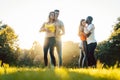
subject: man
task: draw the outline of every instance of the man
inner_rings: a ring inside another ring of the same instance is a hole
[[[56,33],[56,45],[55,46],[57,50],[58,56],[58,61],[59,59],[58,66],[61,67],[62,65],[62,43],[61,36],[65,34],[65,32],[64,25],[62,21],[58,19],[59,14],[59,10],[54,10],[55,14],[55,23],[57,28]]]
[[[96,67],[96,60],[94,54],[95,49],[97,45],[97,42],[95,38],[95,32],[94,34],[95,27],[93,23],[92,25],[93,18],[90,16],[88,16],[86,20],[86,22],[88,25],[87,29],[89,32],[87,39],[88,47],[88,56],[87,54],[88,60],[88,66],[95,67]]]

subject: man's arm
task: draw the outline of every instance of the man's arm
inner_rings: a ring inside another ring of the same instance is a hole
[[[86,35],[88,38],[90,36],[91,32],[89,31]]]
[[[62,21],[60,21],[60,24],[61,28],[60,26],[61,30],[60,35],[64,35],[65,33],[65,29],[64,25]]]
[[[65,31],[64,24],[61,28],[62,32],[61,35],[64,35],[65,33]]]
[[[92,24],[87,28],[88,32],[87,31],[86,35],[88,38],[90,36],[93,29],[95,28],[93,24]]]

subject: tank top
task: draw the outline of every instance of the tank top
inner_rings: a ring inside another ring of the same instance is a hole
[[[82,32],[80,32],[80,38],[83,42],[84,41],[87,39],[86,35]]]
[[[54,23],[50,24],[45,24],[45,28],[46,28],[52,32],[53,34],[55,31],[55,27]]]

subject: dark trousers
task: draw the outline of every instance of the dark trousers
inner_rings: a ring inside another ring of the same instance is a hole
[[[94,55],[95,49],[97,45],[96,41],[95,43],[92,43],[88,44],[88,53],[87,57],[88,59],[88,66],[94,66],[92,65],[96,66],[96,60]]]
[[[44,49],[44,60],[45,66],[48,66],[48,56],[47,58],[48,51],[48,49],[50,54],[51,60],[52,65],[56,66],[56,62],[54,54],[54,49],[55,41],[55,37],[47,37],[49,38],[45,38]]]

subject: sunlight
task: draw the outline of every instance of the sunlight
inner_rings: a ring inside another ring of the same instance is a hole
[[[65,28],[65,36],[63,36],[62,40],[65,41],[70,41],[79,42],[80,39],[79,38],[77,35],[77,34],[79,23],[82,18],[85,18],[90,15],[94,17],[93,23],[95,24],[96,30],[96,40],[99,42],[108,38],[110,34],[111,27],[114,23],[114,22],[118,16],[119,17],[120,12],[119,7],[119,1],[114,2],[114,4],[112,0],[107,4],[107,0],[103,7],[103,2],[101,1],[97,1],[93,0],[93,3],[91,0],[90,3],[86,3],[86,1],[77,0],[73,1],[69,1],[69,4],[66,7],[66,4],[68,1],[59,0],[59,1],[53,1],[49,3],[49,0],[41,1],[35,1],[33,0],[29,1],[29,5],[27,1],[19,1],[21,2],[14,1],[9,4],[7,4],[10,7],[5,7],[6,3],[9,3],[8,0],[4,0],[6,1],[2,1],[0,7],[1,8],[0,21],[2,20],[2,21],[11,26],[12,26],[16,33],[18,34],[20,42],[20,47],[23,48],[27,48],[27,49],[31,48],[32,45],[35,40],[39,41],[42,46],[44,43],[44,37],[41,32],[38,36],[38,30],[45,21],[47,21],[49,11],[51,11],[55,9],[59,9],[60,11],[59,19],[63,21]],[[86,6],[90,6],[91,11],[88,13],[87,11],[88,7]],[[45,6],[45,4],[48,5],[52,5],[50,6]],[[57,6],[58,2],[60,3],[59,6],[58,4]],[[1,9],[4,7],[6,9]],[[116,5],[114,6],[110,6],[112,5]],[[21,3],[22,5],[22,6],[20,5]],[[110,13],[109,15],[107,14]],[[74,6],[73,4],[74,2]],[[91,6],[92,5],[94,6]],[[109,11],[106,11],[107,10]],[[81,12],[82,11],[84,12]],[[25,13],[22,13],[23,12]],[[105,13],[102,13],[103,12]]]
[[[40,44],[43,48],[45,37],[45,33],[39,33],[37,39],[37,40]]]
[[[32,46],[34,42],[34,41],[38,41],[42,47],[43,47],[45,35],[45,33],[37,33],[36,35],[32,34],[28,35],[30,36],[25,37],[27,36],[23,36],[28,34],[20,35],[19,36],[20,39],[19,44],[22,49],[28,49],[32,48]],[[32,36],[32,37],[31,38],[31,36]]]

